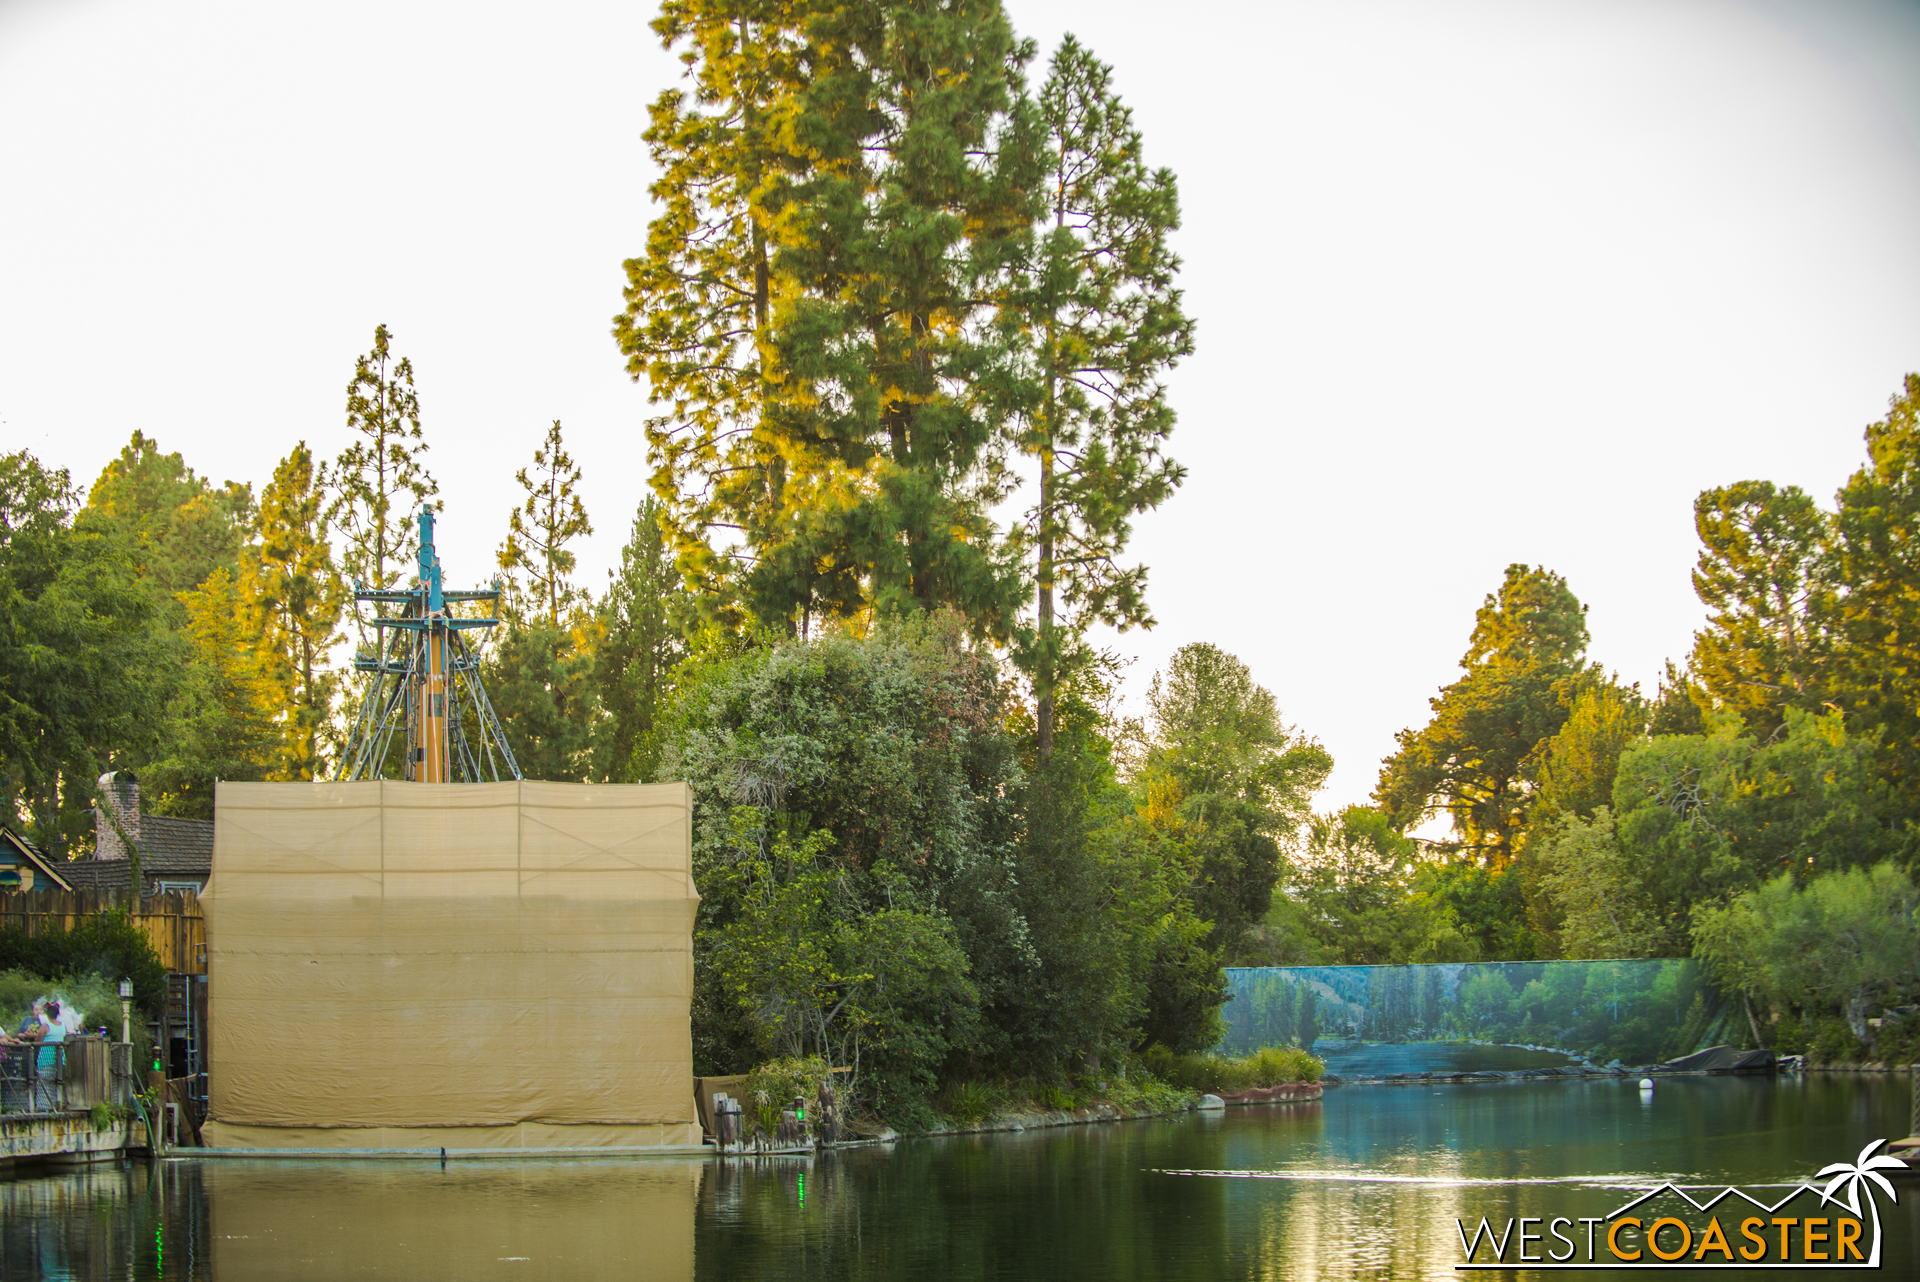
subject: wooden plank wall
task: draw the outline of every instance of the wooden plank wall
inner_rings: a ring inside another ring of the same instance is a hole
[[[44,929],[68,929],[80,920],[110,910],[127,911],[133,924],[147,935],[164,966],[172,972],[206,974],[205,923],[195,895],[189,891],[165,892],[131,905],[128,890],[81,889],[73,891],[0,892],[0,929],[22,929],[30,936]]]

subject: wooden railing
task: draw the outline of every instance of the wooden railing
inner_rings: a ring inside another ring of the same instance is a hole
[[[47,929],[66,930],[85,919],[110,910],[125,911],[133,925],[147,935],[163,965],[170,971],[192,974],[206,974],[206,947],[203,914],[193,891],[169,891],[134,901],[128,890],[81,889],[72,891],[0,892],[0,929],[22,929],[29,937]]]

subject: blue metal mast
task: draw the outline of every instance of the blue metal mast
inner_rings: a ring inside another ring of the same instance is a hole
[[[409,587],[393,590],[371,589],[355,583],[355,601],[401,606],[395,614],[375,616],[376,642],[373,652],[356,654],[354,669],[373,675],[335,777],[347,781],[393,777],[420,782],[480,782],[522,777],[481,679],[478,656],[464,634],[498,625],[497,608],[503,585],[470,591],[446,591],[434,541],[434,515],[430,508],[420,510],[417,575]],[[496,617],[458,617],[449,607],[482,600],[496,606]],[[395,739],[402,745],[396,759]]]

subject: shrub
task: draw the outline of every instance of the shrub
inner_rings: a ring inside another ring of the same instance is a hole
[[[817,1096],[819,1084],[829,1076],[829,1065],[819,1057],[777,1059],[761,1064],[750,1072],[742,1088],[743,1125],[753,1128],[770,1137],[776,1132],[783,1111],[795,1097],[802,1097],[811,1108]]]
[[[1005,1102],[1003,1092],[987,1083],[969,1081],[957,1084],[948,1091],[944,1110],[949,1117],[963,1124],[974,1125],[984,1121],[998,1112]]]
[[[1806,1053],[1813,1063],[1832,1063],[1863,1062],[1871,1057],[1867,1047],[1854,1036],[1844,1019],[1836,1017],[1825,1017],[1814,1023],[1812,1037]]]
[[[1168,1084],[1194,1091],[1223,1094],[1296,1082],[1317,1082],[1324,1071],[1324,1062],[1298,1047],[1266,1047],[1243,1058],[1230,1058],[1214,1053],[1175,1055],[1157,1046],[1149,1050],[1146,1063],[1150,1071]]]

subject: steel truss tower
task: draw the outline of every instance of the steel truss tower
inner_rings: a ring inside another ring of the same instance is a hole
[[[418,574],[411,587],[393,590],[368,589],[355,583],[355,601],[401,606],[395,617],[375,617],[376,645],[372,654],[356,654],[355,670],[374,674],[342,757],[337,779],[347,781],[385,778],[396,764],[402,779],[421,782],[485,782],[522,777],[481,679],[477,654],[464,633],[498,625],[498,617],[456,618],[448,608],[453,603],[487,601],[497,605],[502,589],[497,579],[490,589],[446,592],[433,540],[434,518],[430,508],[419,512]],[[395,761],[392,745],[404,730],[403,748]]]

